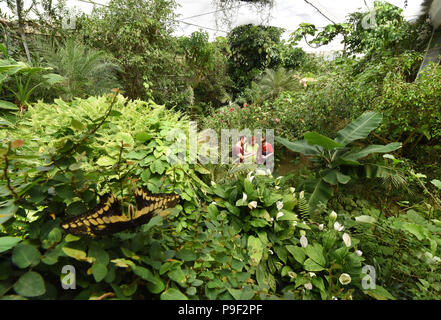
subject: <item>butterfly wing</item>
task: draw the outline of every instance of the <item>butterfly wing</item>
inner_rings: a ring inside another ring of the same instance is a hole
[[[100,198],[100,203],[95,207],[87,211],[85,214],[65,220],[61,225],[63,229],[72,234],[82,236],[87,236],[94,237],[108,234],[124,230],[130,224],[131,218],[123,214],[120,202],[112,194],[107,194]]]
[[[158,213],[166,209],[176,206],[180,199],[180,196],[175,194],[151,194],[147,189],[144,188],[136,190],[135,195],[137,210],[132,218],[133,222],[137,225],[148,223],[153,216]]]

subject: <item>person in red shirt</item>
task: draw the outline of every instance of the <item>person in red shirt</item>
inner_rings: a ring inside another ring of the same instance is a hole
[[[243,136],[241,136],[238,141],[233,147],[232,153],[233,163],[244,163],[245,155],[244,147],[245,143],[245,137]]]
[[[266,141],[266,137],[262,137],[262,148],[261,146],[262,151],[261,160],[264,165],[270,165],[272,162],[274,151],[273,147],[270,143]]]

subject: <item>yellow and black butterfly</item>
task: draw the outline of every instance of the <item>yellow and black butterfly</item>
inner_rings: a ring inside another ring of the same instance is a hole
[[[133,208],[133,206],[129,206],[129,211],[127,216],[122,211],[122,207],[120,202],[113,194],[106,194],[100,198],[100,203],[94,208],[79,216],[73,217],[66,220],[61,223],[62,228],[68,232],[75,235],[95,237],[118,232],[144,224],[148,223],[153,216],[169,208],[176,206],[180,199],[180,196],[176,194],[152,194],[144,188],[140,189],[138,188],[135,193],[136,207],[136,212]]]

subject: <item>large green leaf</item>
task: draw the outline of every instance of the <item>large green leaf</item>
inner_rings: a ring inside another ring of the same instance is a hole
[[[343,146],[339,143],[325,136],[315,132],[308,132],[304,134],[305,139],[309,145],[318,145],[328,150],[330,150],[341,147]]]
[[[322,203],[326,204],[329,199],[333,196],[333,188],[322,179],[319,179],[317,183],[314,188],[314,190],[310,197],[308,202],[309,202],[310,211],[312,214],[317,207],[320,203]]]
[[[275,141],[279,142],[280,143],[290,150],[301,153],[307,155],[317,155],[321,152],[320,151],[319,147],[310,145],[304,140],[303,140],[292,142],[286,139],[279,137],[275,137]]]
[[[329,171],[324,175],[323,176],[323,180],[328,183],[332,185],[337,185],[338,183],[345,184],[349,182],[351,178],[351,177],[344,174],[335,169],[333,169]]]
[[[394,151],[400,148],[401,148],[402,144],[398,142],[394,142],[386,145],[371,145],[359,151],[353,151],[349,152],[342,156],[345,160],[354,161],[367,156],[368,155],[374,153],[385,153]]]
[[[367,137],[369,133],[378,127],[382,120],[382,114],[375,112],[366,112],[346,126],[346,127],[338,132],[337,136],[334,140],[344,146],[356,140],[363,139]]]

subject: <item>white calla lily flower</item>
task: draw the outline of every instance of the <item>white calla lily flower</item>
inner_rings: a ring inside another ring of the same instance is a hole
[[[344,233],[342,237],[343,240],[346,246],[349,247],[351,246],[351,239],[349,235],[350,234]]]
[[[351,278],[349,274],[345,273],[341,274],[339,278],[339,282],[343,285],[347,285],[351,282]]]
[[[251,210],[257,207],[257,201],[253,201],[249,203],[248,206]]]
[[[334,224],[334,228],[335,230],[340,232],[341,231],[344,229],[344,225],[343,227],[339,222],[335,222]]]
[[[306,248],[308,245],[308,241],[306,237],[307,236],[302,235],[300,239],[300,243],[303,248]]]

